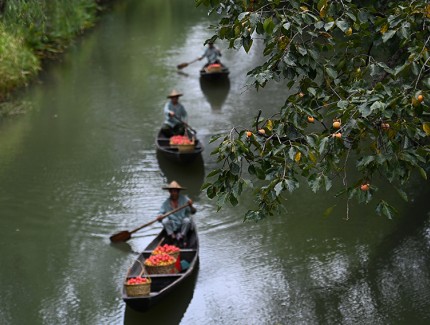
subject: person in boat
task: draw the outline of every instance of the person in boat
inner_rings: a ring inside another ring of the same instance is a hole
[[[196,213],[196,210],[191,199],[185,195],[179,193],[180,191],[186,189],[177,182],[173,181],[162,189],[169,191],[169,196],[162,204],[157,218],[162,224],[172,242],[176,242],[185,247],[187,246],[187,234],[191,227],[191,214]],[[172,210],[184,205],[188,203],[190,205],[163,219],[162,215],[167,213]]]
[[[220,50],[216,47],[212,41],[208,41],[208,46],[202,56],[197,59],[201,60],[205,57],[207,58],[207,62],[205,66],[205,67],[211,64],[221,64],[220,60],[219,59],[222,55]]]
[[[171,99],[164,105],[164,113],[165,119],[163,123],[161,131],[165,136],[170,138],[175,135],[184,135],[185,131],[185,126],[184,122],[187,123],[188,115],[186,110],[183,105],[179,101],[179,97],[183,95],[183,94],[174,89],[167,97],[167,98]]]

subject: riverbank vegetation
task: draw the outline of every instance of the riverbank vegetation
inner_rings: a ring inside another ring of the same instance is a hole
[[[37,76],[43,65],[44,60],[54,58],[61,53],[76,37],[95,23],[98,14],[104,7],[107,0],[20,0],[0,0],[0,117],[22,112],[22,104],[14,102],[12,93],[16,90],[27,85]]]
[[[286,95],[286,102],[275,116],[265,116],[263,106],[254,124],[244,128],[234,128],[226,135],[220,135],[220,144],[215,152],[222,167],[208,174],[209,180],[204,186],[209,197],[216,198],[220,208],[227,202],[236,205],[245,186],[254,189],[256,207],[247,212],[246,218],[256,220],[272,215],[282,206],[286,195],[299,187],[299,179],[305,179],[314,192],[331,190],[336,180],[343,188],[337,194],[346,197],[346,218],[348,218],[349,202],[354,199],[361,203],[370,203],[382,181],[386,181],[396,189],[402,199],[409,200],[405,188],[412,174],[421,175],[426,181],[430,170],[430,6],[427,0],[399,1],[364,1],[294,0],[289,1],[271,0],[196,0],[196,5],[207,5],[212,12],[222,15],[212,40],[219,38],[227,41],[231,48],[243,49],[247,52],[261,49],[266,61],[249,72],[255,88],[264,87],[268,83],[283,79],[288,80],[288,89],[281,89]],[[391,204],[382,199],[375,206],[376,212],[391,218],[396,211]],[[256,42],[263,46],[253,47]]]

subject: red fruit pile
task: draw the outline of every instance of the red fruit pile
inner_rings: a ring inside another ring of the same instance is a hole
[[[189,139],[188,136],[177,135],[170,137],[170,145],[185,145],[194,144],[194,142]]]
[[[155,247],[157,248],[153,250],[152,254],[156,255],[164,253],[169,254],[175,253],[179,251],[180,250],[177,246],[173,245],[172,245],[164,244],[166,245]]]
[[[127,280],[126,283],[128,285],[134,285],[150,283],[151,282],[148,278],[140,277],[135,277]]]
[[[165,253],[160,253],[162,254],[152,255],[149,258],[145,260],[144,264],[148,266],[162,266],[169,265],[173,263],[175,263],[176,259],[173,257]]]

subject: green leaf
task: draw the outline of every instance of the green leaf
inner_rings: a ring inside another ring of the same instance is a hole
[[[372,111],[376,111],[377,112],[385,109],[385,104],[379,101],[375,101],[370,107],[371,112]]]
[[[325,190],[328,191],[329,191],[329,190],[332,186],[332,182],[328,176],[324,175],[323,178],[323,182],[325,186]]]
[[[320,11],[324,6],[328,6],[327,5],[328,0],[319,0],[317,6],[318,11]]]
[[[424,131],[428,137],[430,134],[430,122],[423,122],[423,126],[422,126]]]
[[[348,107],[349,102],[345,100],[341,100],[337,102],[337,107],[342,108],[340,109],[344,109]]]
[[[212,136],[210,140],[210,143],[212,143],[217,140],[221,137],[223,136],[221,135],[214,135],[216,136]]]
[[[205,177],[209,178],[214,176],[220,173],[221,171],[221,169],[217,169],[213,170]]]
[[[319,153],[322,154],[326,149],[329,139],[328,137],[324,137],[321,141],[319,145]]]
[[[336,22],[337,27],[343,31],[344,32],[346,32],[350,26],[349,26],[348,22],[341,20],[337,21]]]
[[[291,25],[291,23],[289,22],[287,22],[283,24],[282,27],[286,30],[288,31],[290,29]]]
[[[216,195],[216,188],[212,186],[210,187],[208,187],[207,192],[206,192],[209,199],[213,199]]]
[[[329,22],[324,25],[324,28],[327,32],[329,30],[334,26],[335,22]]]
[[[299,183],[293,180],[289,179],[285,180],[284,182],[289,192],[292,192],[299,187]]]
[[[237,206],[238,202],[237,198],[233,195],[230,195],[229,200],[232,205],[233,206]]]
[[[359,113],[360,112],[364,118],[368,117],[372,112],[370,108],[367,103],[364,103],[358,106]]]
[[[250,36],[242,38],[242,43],[244,50],[248,53],[253,43],[253,41],[251,37]]]
[[[264,31],[268,34],[270,34],[272,33],[275,26],[275,25],[271,17],[267,18],[266,18],[263,24]]]
[[[377,211],[378,215],[389,217],[387,218],[392,219],[395,213],[396,215],[397,211],[397,210],[386,202],[387,201],[381,200],[378,204],[376,208],[376,213]]]
[[[321,185],[322,181],[322,177],[321,176],[317,176],[313,175],[308,179],[308,183],[311,188],[311,189],[315,194],[318,191]]]
[[[403,200],[407,202],[409,201],[406,192],[405,192],[401,189],[396,187],[396,189],[398,193]]]
[[[297,46],[297,49],[299,53],[303,56],[305,56],[307,54],[307,50],[304,48],[300,46]]]
[[[334,205],[330,207],[325,210],[323,214],[323,217],[327,217],[331,215],[333,211],[336,206],[337,205]]]
[[[427,175],[426,171],[422,168],[421,167],[417,167],[419,171],[421,176],[426,180],[427,180]]]
[[[363,167],[365,167],[375,160],[375,156],[366,156],[358,160],[357,165],[358,168]]]
[[[230,173],[234,175],[238,175],[240,173],[241,169],[239,164],[235,163],[231,163],[230,166]]]
[[[333,69],[329,67],[327,67],[326,70],[327,74],[333,79],[336,79],[338,75],[336,70]]]
[[[386,32],[385,32],[382,37],[382,39],[384,43],[388,41],[390,39],[396,34],[396,30],[390,30]]]
[[[281,193],[283,189],[283,187],[282,182],[279,182],[279,184],[278,182],[274,188],[276,195],[277,196],[279,196]]]

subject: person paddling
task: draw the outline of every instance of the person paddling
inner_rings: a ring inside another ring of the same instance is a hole
[[[183,95],[183,94],[174,89],[167,97],[171,100],[165,104],[164,109],[164,115],[165,119],[161,130],[164,135],[169,138],[174,135],[184,135],[185,131],[185,127],[184,122],[187,123],[188,114],[186,110],[183,105],[179,101],[179,97]]]
[[[196,208],[192,205],[193,201],[185,195],[179,193],[180,191],[186,189],[177,182],[173,181],[162,189],[169,191],[169,196],[162,204],[157,218],[162,224],[172,242],[178,242],[180,246],[187,247],[187,234],[191,227],[191,214],[196,214]],[[187,204],[188,202],[189,206],[174,213],[165,218],[162,217],[162,215],[180,206]]]
[[[207,59],[207,63],[205,66],[216,63],[220,64],[219,56],[220,58],[222,55],[220,50],[216,47],[212,41],[208,41],[208,46],[202,56],[198,58],[198,60],[202,60],[205,56]]]

